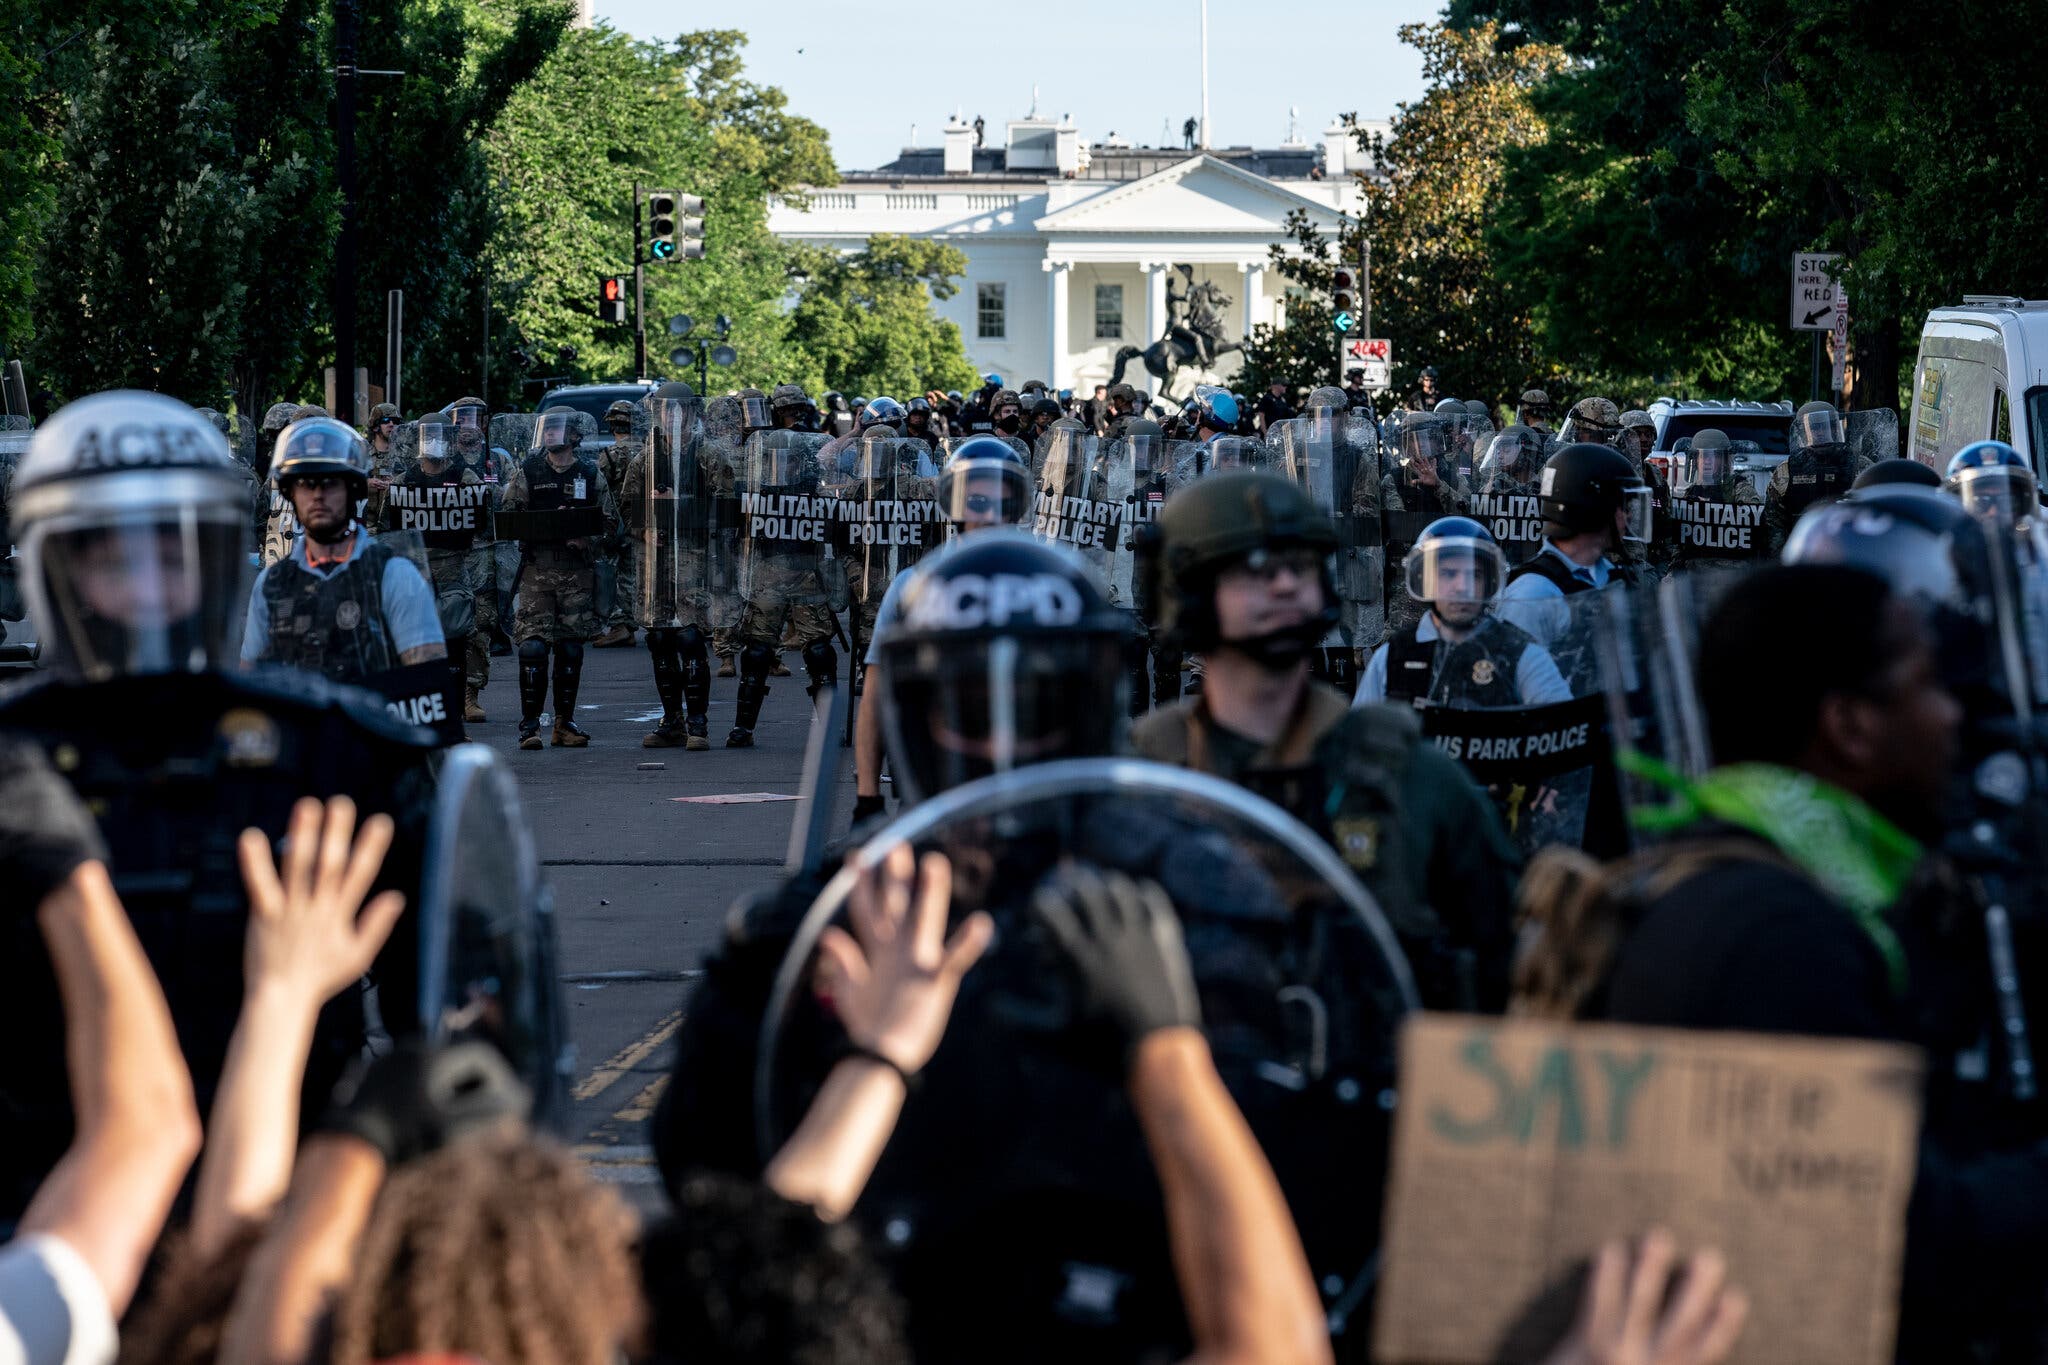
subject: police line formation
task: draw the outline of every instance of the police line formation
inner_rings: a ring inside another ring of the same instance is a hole
[[[604,412],[493,413],[467,397],[409,420],[380,408],[367,438],[320,410],[279,403],[258,425],[146,393],[101,393],[0,438],[22,594],[43,655],[0,714],[87,803],[203,1094],[224,1065],[246,900],[231,848],[244,826],[280,837],[294,797],[344,795],[397,825],[378,885],[406,890],[409,916],[357,991],[321,1015],[306,1092],[321,1094],[378,1038],[487,1039],[511,1063],[536,1123],[561,1120],[571,1079],[548,903],[507,766],[457,738],[484,722],[494,635],[510,637],[525,748],[571,747],[584,647],[645,640],[663,716],[643,744],[704,750],[714,658],[739,677],[731,747],[747,746],[784,649],[798,651],[812,691],[857,684],[855,831],[737,908],[689,1003],[654,1142],[671,1193],[704,1168],[758,1177],[845,1057],[874,1058],[918,1085],[859,1201],[925,1359],[1137,1358],[1188,1341],[1128,1068],[1148,1029],[1200,1023],[1222,1081],[1270,1160],[1338,1354],[1358,1355],[1371,1312],[1399,1025],[1417,1009],[1907,1040],[1928,1055],[1927,1106],[1901,1298],[1902,1359],[2033,1359],[2048,1291],[2048,1126],[2031,1060],[2048,902],[2048,776],[2033,708],[2048,701],[2048,553],[2032,471],[1997,441],[1969,446],[1941,473],[1898,457],[1892,416],[1800,407],[1781,460],[1709,428],[1662,449],[1651,417],[1587,397],[1556,430],[1536,390],[1499,431],[1478,403],[1377,416],[1363,392],[1317,388],[1299,412],[1204,388],[1170,421],[1125,387],[1082,415],[994,379],[980,395],[815,404],[794,384],[708,399],[673,381]],[[903,843],[950,868],[950,919],[995,925],[935,1053],[895,1056],[810,984],[842,957],[873,885],[908,895]],[[7,1198],[17,1214],[64,1148],[70,1102],[54,1041],[0,1061],[9,1122]],[[62,1009],[32,918],[15,917],[1,1008],[19,1040],[60,1038]]]

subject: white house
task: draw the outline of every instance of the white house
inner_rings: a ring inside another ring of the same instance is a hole
[[[1271,246],[1287,241],[1286,218],[1299,209],[1333,239],[1344,215],[1356,216],[1363,204],[1351,172],[1364,166],[1348,127],[1332,127],[1319,148],[1297,143],[1272,150],[1135,148],[1113,137],[1087,147],[1069,120],[1029,119],[1008,122],[1001,147],[977,146],[977,130],[956,117],[944,127],[942,148],[910,149],[877,170],[844,172],[838,186],[808,193],[805,205],[771,203],[770,229],[785,238],[854,252],[877,232],[936,238],[960,247],[970,262],[959,292],[937,309],[958,324],[977,371],[1000,374],[1012,388],[1033,377],[1081,391],[1109,380],[1121,347],[1144,348],[1168,330],[1169,283],[1178,294],[1207,280],[1228,297],[1222,332],[1234,344],[1257,324],[1281,319],[1281,280],[1269,271]],[[1238,369],[1235,354],[1222,355],[1210,377],[1225,380]],[[1127,372],[1140,387],[1151,386],[1141,361]]]

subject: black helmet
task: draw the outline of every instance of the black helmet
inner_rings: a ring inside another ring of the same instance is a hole
[[[964,441],[950,456],[939,478],[939,501],[949,522],[964,530],[993,525],[1020,524],[1029,512],[1031,497],[1031,474],[1025,460],[1009,442],[990,435],[979,435]]]
[[[1962,694],[1980,694],[1990,678],[1990,606],[1996,599],[1992,553],[1985,528],[1956,501],[1935,489],[1897,483],[1857,491],[1839,501],[1812,507],[1798,520],[1780,556],[1786,564],[1835,564],[1860,568],[1886,580],[1895,595],[1918,600],[1929,609],[1948,683]]]
[[[1932,468],[1913,459],[1904,457],[1895,457],[1876,461],[1857,476],[1852,485],[1852,492],[1888,485],[1903,485],[1938,489],[1943,486],[1942,476]]]
[[[295,421],[282,433],[272,457],[269,474],[275,486],[289,497],[292,481],[304,476],[338,476],[344,480],[353,499],[360,500],[368,496],[368,480],[373,468],[363,439],[353,428],[333,417],[314,417]]]
[[[1624,539],[1645,542],[1650,538],[1651,490],[1628,459],[1611,445],[1577,442],[1563,446],[1546,461],[1539,485],[1539,512],[1544,520],[1575,532],[1601,531],[1609,526],[1616,511],[1627,512]]]
[[[874,399],[866,404],[861,412],[858,426],[862,430],[879,425],[886,425],[899,428],[906,416],[905,408],[895,400],[886,396]]]
[[[1816,400],[1802,405],[1795,414],[1790,433],[1790,448],[1794,452],[1820,447],[1844,446],[1847,438],[1842,418],[1832,403]]]
[[[1185,651],[1212,649],[1223,643],[1214,608],[1215,580],[1225,568],[1266,552],[1302,546],[1327,555],[1337,549],[1338,539],[1329,518],[1298,484],[1276,475],[1249,470],[1200,478],[1169,501],[1139,548],[1157,561],[1151,577],[1156,599],[1146,616]],[[1326,565],[1322,577],[1325,615],[1267,640],[1230,642],[1279,663],[1319,642],[1334,618],[1335,588]]]
[[[1122,652],[1128,621],[1078,554],[1014,530],[989,530],[919,564],[901,588],[899,617],[877,632],[882,721],[896,781],[905,798],[916,801],[993,773],[1054,759],[1108,755],[1118,750],[1124,716]]]

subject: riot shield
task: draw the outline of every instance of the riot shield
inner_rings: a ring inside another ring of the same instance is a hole
[[[433,730],[443,744],[460,743],[462,738],[460,675],[451,673],[450,660],[442,659],[410,664],[394,663],[390,668],[362,677],[360,683],[383,698],[386,710],[400,721]],[[445,594],[438,584],[420,531],[407,529],[382,533],[372,538],[380,547],[412,564],[434,594],[445,641],[456,639],[473,627],[474,595],[466,591],[466,582],[457,572]],[[450,615],[463,630],[450,631]]]
[[[505,483],[513,470],[532,456],[540,454],[538,414],[502,413],[490,417],[487,436],[480,437],[474,427],[457,424],[458,455],[464,464],[476,469],[487,482]]]
[[[1090,1067],[1078,1045],[1076,989],[1052,939],[1028,909],[1035,889],[1066,858],[1158,881],[1177,909],[1201,998],[1204,1029],[1221,1075],[1273,1164],[1318,1280],[1340,1304],[1365,1288],[1378,1238],[1398,1021],[1417,1005],[1408,965],[1378,908],[1326,844],[1283,812],[1234,784],[1188,770],[1106,757],[1043,763],[970,783],[917,805],[856,852],[807,912],[775,979],[756,1058],[756,1128],[765,1158],[781,1145],[844,1044],[808,982],[818,935],[839,920],[854,880],[899,841],[952,860],[954,919],[982,910],[996,918],[995,945],[966,978],[945,1035],[857,1210],[901,1259],[901,1279],[917,1302],[934,1305],[919,1358],[1050,1359],[1061,1345],[1083,1347],[1082,1358],[1149,1359],[1186,1332],[1172,1286],[1156,1178],[1119,1077]],[[1075,1284],[1106,1287],[1076,1325]],[[992,1353],[988,1324],[1000,1322],[1007,1342]]]
[[[1542,434],[1526,427],[1512,426],[1490,439],[1478,467],[1470,514],[1489,528],[1511,565],[1522,563],[1541,550],[1542,522],[1538,498],[1544,464],[1552,448]]]
[[[18,424],[0,430],[0,622],[19,622],[26,616],[25,596],[19,584],[19,567],[13,549],[11,517],[13,502],[12,490],[18,463],[26,453],[32,434],[24,419],[8,419]],[[0,667],[16,661],[0,655]],[[7,629],[0,625],[0,638],[4,638]]]
[[[1141,528],[1157,520],[1169,500],[1195,478],[1194,446],[1187,442],[1169,441],[1160,436],[1146,434],[1110,440],[1107,463],[1110,468],[1127,468],[1130,472],[1130,496],[1121,520],[1118,553],[1110,560],[1112,598],[1118,604],[1143,609],[1147,585],[1139,581],[1145,571],[1136,550],[1137,537]]]
[[[1626,849],[1627,836],[1614,769],[1604,651],[1610,612],[1626,611],[1627,591],[1618,587],[1599,592],[1504,602],[1462,622],[1447,622],[1438,610],[1422,614],[1417,625],[1388,644],[1387,673],[1404,672],[1407,681],[1389,684],[1406,690],[1417,709],[1426,736],[1463,765],[1494,801],[1509,834],[1526,854],[1553,843],[1581,847],[1603,857]],[[1641,684],[1625,677],[1617,686],[1627,690]]]
[[[718,498],[730,492],[731,467],[707,438],[697,402],[692,398],[648,400],[646,434],[628,459],[621,488],[615,491],[622,518],[637,541],[637,620],[647,629],[695,627],[705,631],[737,625],[740,604],[731,588],[730,537],[716,535]]]
[[[511,774],[491,750],[480,744],[464,744],[449,752],[441,770],[427,845],[417,917],[420,949],[419,1016],[429,1037],[440,1043],[481,1038],[497,1047],[532,1091],[534,1123],[561,1131],[566,1122],[574,1062],[559,985],[553,908]]]
[[[1104,441],[1081,429],[1055,429],[1033,494],[1032,536],[1048,543],[1063,544],[1080,553],[1112,587],[1131,578],[1128,554],[1122,520],[1129,513],[1134,487],[1128,444]],[[1133,601],[1124,595],[1116,604],[1129,608]]]
[[[732,502],[733,589],[743,604],[776,613],[781,606],[826,604],[831,596],[824,576],[825,550],[834,535],[838,500],[828,495],[821,456],[824,438],[818,434],[766,430],[748,435],[735,471]]]
[[[1218,436],[1205,443],[1196,443],[1199,468],[1202,475],[1231,471],[1264,468],[1268,459],[1268,451],[1264,444],[1256,439],[1231,436]]]
[[[896,575],[912,567],[943,541],[945,524],[938,496],[939,468],[927,443],[898,436],[889,428],[876,426],[844,448],[822,475],[834,505],[834,554],[843,564],[849,595],[861,613],[863,629],[871,628],[880,603]]]
[[[384,499],[384,531],[417,531],[432,561],[438,552],[467,552],[481,537],[487,539],[496,491],[475,468],[462,462],[457,448],[457,429],[439,413],[400,425],[394,434],[391,482]]]
[[[1377,428],[1365,413],[1340,410],[1317,410],[1306,416],[1275,424],[1268,432],[1269,467],[1301,486],[1330,518],[1338,536],[1339,548],[1332,561],[1333,578],[1344,619],[1343,626],[1350,644],[1377,642],[1384,587],[1385,557],[1382,538],[1380,469]]]
[[[1670,476],[1668,500],[1652,521],[1659,541],[1664,541],[1663,529],[1653,523],[1661,520],[1670,532],[1676,566],[1687,571],[1732,569],[1771,558],[1763,523],[1766,502],[1752,480],[1738,466],[1739,449],[1699,451],[1687,440],[1663,461]]]
[[[1901,453],[1899,437],[1898,413],[1895,409],[1881,408],[1853,411],[1844,415],[1846,440],[1855,464],[1860,468],[1863,461],[1873,462],[1898,457]]]

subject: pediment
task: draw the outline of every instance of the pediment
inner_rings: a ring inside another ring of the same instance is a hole
[[[1164,169],[1139,180],[1116,186],[1039,218],[1035,225],[1040,233],[1175,233],[1268,234],[1276,232],[1288,213],[1303,209],[1326,233],[1336,228],[1339,216],[1328,204],[1309,199],[1262,177],[1245,172],[1212,157],[1200,156]]]

